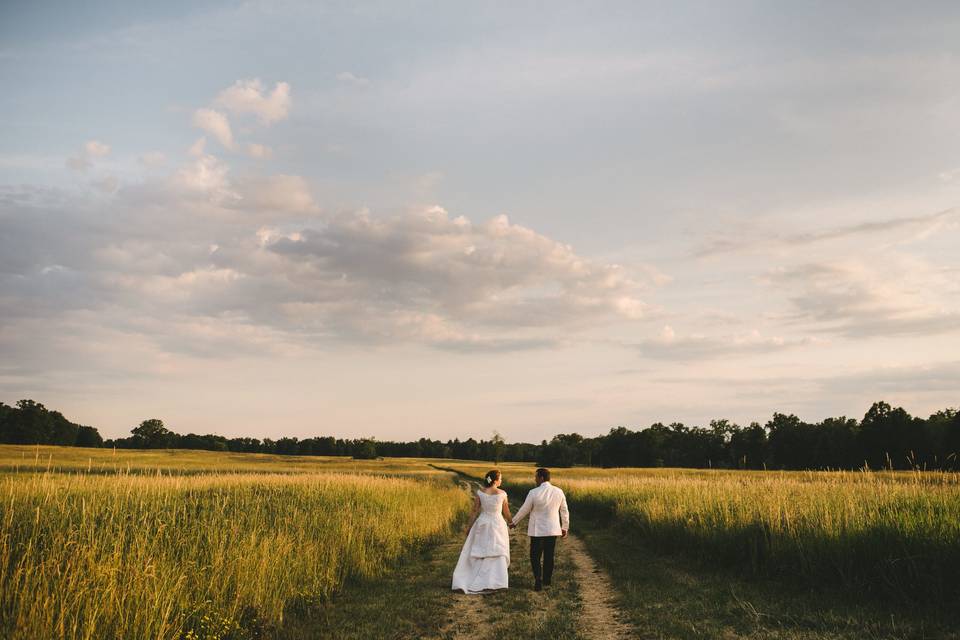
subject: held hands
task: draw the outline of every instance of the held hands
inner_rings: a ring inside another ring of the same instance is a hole
[[[508,525],[510,529],[512,529],[516,528],[517,524],[513,522],[509,522]]]

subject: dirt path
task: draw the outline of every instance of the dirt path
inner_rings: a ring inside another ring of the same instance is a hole
[[[525,522],[511,532],[510,589],[487,595],[452,594],[447,623],[438,636],[444,640],[469,640],[499,639],[508,636],[562,640],[618,640],[638,637],[615,606],[615,592],[608,577],[587,553],[582,542],[573,535],[558,541],[554,585],[541,592],[533,592],[528,557],[529,542]],[[512,510],[516,511],[523,496],[511,496]]]
[[[564,549],[569,553],[576,571],[576,576],[582,602],[582,612],[578,621],[583,637],[599,640],[618,640],[636,637],[628,624],[623,621],[624,617],[615,604],[616,593],[606,572],[599,568],[586,551],[580,539],[572,535],[568,535],[567,539],[562,541]]]

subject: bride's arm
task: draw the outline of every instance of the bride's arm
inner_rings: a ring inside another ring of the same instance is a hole
[[[474,495],[474,500],[472,508],[470,517],[466,529],[468,534],[472,526],[476,520],[479,514],[480,510],[480,499],[478,495]]]
[[[511,521],[511,516],[509,504],[508,499],[504,498],[502,512],[503,512],[503,516],[508,523]]]

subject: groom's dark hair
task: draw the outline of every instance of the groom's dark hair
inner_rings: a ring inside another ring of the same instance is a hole
[[[550,470],[546,468],[538,468],[536,471],[536,476],[542,481],[549,481],[551,478]]]

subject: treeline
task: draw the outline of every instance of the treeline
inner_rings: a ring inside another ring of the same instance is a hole
[[[16,407],[12,407],[0,402],[0,443],[21,444],[41,444],[88,447],[103,447],[104,441],[96,428],[77,424],[68,420],[59,412],[46,409],[42,404],[27,399],[16,402]]]
[[[660,467],[760,469],[913,469],[917,468],[960,470],[960,415],[955,408],[939,411],[925,419],[912,416],[902,408],[894,408],[885,402],[874,403],[860,421],[842,416],[808,424],[796,416],[777,413],[763,425],[754,422],[745,427],[723,420],[712,420],[708,427],[656,423],[639,431],[617,426],[604,435],[587,439],[578,434],[561,434],[540,443],[507,443],[497,433],[489,440],[433,440],[424,438],[410,442],[380,441],[368,438],[342,439],[326,436],[301,439],[288,437],[276,439],[174,433],[159,419],[145,420],[131,430],[131,437],[103,440],[96,428],[75,424],[33,400],[21,400],[13,407],[0,403],[0,443],[155,449],[169,448],[288,455],[352,456],[356,458],[397,457],[449,458],[500,461],[533,462],[548,466],[562,467],[580,464],[609,467]]]
[[[745,427],[723,420],[711,421],[709,427],[688,427],[680,423],[667,424],[657,423],[636,432],[619,426],[598,438],[583,438],[577,434],[555,436],[538,455],[538,461],[547,465],[595,464],[606,467],[665,467],[763,469],[929,469],[960,470],[960,415],[955,408],[939,411],[925,419],[912,416],[902,408],[894,408],[884,401],[873,404],[860,421],[846,417],[830,418],[814,423],[805,422],[796,416],[777,413],[764,425],[754,422]]]

